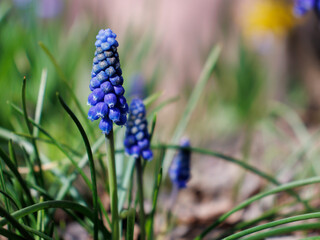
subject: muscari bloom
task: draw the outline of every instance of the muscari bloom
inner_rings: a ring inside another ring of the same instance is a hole
[[[126,134],[124,142],[125,150],[127,154],[136,158],[141,157],[147,160],[152,160],[153,154],[150,148],[150,135],[148,132],[148,124],[146,118],[146,110],[142,100],[140,99],[133,99],[130,105],[129,112],[129,117],[127,123],[127,127]]]
[[[190,179],[190,169],[191,151],[187,149],[180,149],[176,156],[174,158],[169,170],[169,175],[172,182],[178,189],[186,188],[188,180]],[[185,147],[190,147],[190,141],[187,139],[182,139],[180,143],[180,146]]]
[[[95,46],[96,46],[95,56],[93,60],[93,67],[91,75],[91,79],[89,87],[92,92],[88,98],[88,103],[91,107],[88,112],[88,118],[92,121],[100,119],[99,127],[103,133],[109,134],[112,129],[113,123],[114,123],[120,126],[124,126],[127,120],[128,105],[126,99],[123,95],[125,91],[122,86],[123,82],[122,72],[120,66],[119,58],[117,50],[118,44],[116,40],[116,35],[109,29],[104,30],[100,30],[96,38]]]
[[[299,16],[303,16],[304,15],[308,12],[312,10],[314,10],[318,16],[320,13],[320,0],[295,0],[294,11],[295,15]]]

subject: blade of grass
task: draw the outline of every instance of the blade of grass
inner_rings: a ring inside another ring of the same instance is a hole
[[[268,196],[271,195],[284,191],[290,190],[294,188],[308,185],[318,183],[320,183],[320,177],[315,177],[307,179],[304,180],[296,181],[286,184],[281,185],[272,189],[268,191],[257,194],[238,205],[236,207],[224,214],[220,217],[212,224],[207,228],[196,238],[194,238],[198,240],[201,239],[207,235],[207,234],[224,221],[230,216],[234,213],[242,209],[256,201]],[[320,212],[319,215],[320,217]]]
[[[85,145],[88,157],[91,176],[92,186],[93,203],[94,219],[94,240],[98,240],[98,210],[99,212],[98,201],[97,187],[96,180],[96,175],[94,163],[93,156],[91,149],[90,143],[86,134],[80,122],[73,112],[72,111],[66,104],[62,98],[58,95],[58,96],[60,103],[68,114],[72,119],[76,125],[81,135]]]
[[[162,102],[152,110],[151,109],[150,113],[147,115],[152,116],[158,112],[163,108],[166,106],[179,100],[179,96],[175,96],[177,97],[174,97],[167,99]]]
[[[37,164],[39,168],[39,172],[37,172],[35,176],[35,180],[39,185],[43,187],[44,185],[44,181],[42,169],[41,162],[38,149],[35,140],[33,140],[31,141],[34,148],[35,159],[35,163]],[[26,78],[25,76],[23,80],[22,93],[22,103],[24,116],[25,122],[26,123],[29,134],[32,135],[32,129],[29,121],[26,104]]]
[[[152,209],[149,218],[150,219],[147,223],[147,230],[148,240],[152,240],[153,238],[153,232],[154,218],[156,211],[158,196],[161,184],[162,178],[162,168],[160,168],[160,169],[155,180],[156,180],[153,194],[153,198]]]
[[[245,238],[242,240],[254,240],[265,239],[269,237],[282,235],[283,234],[290,233],[295,231],[308,230],[314,229],[316,230],[320,228],[320,223],[304,223],[306,224],[301,224],[292,226],[278,227],[280,228],[271,229],[266,232],[256,234],[250,237]]]
[[[38,210],[37,217],[37,227],[36,227],[39,232],[43,231],[42,227],[43,225],[43,218],[44,210],[40,210],[39,212]],[[40,199],[39,203],[40,201],[40,203],[43,202],[43,198],[41,195]],[[39,236],[36,236],[35,240],[41,240]]]
[[[89,219],[93,222],[93,213],[91,209],[87,207],[77,203],[70,201],[61,201],[54,200],[50,201],[45,201],[41,203],[37,203],[24,208],[19,210],[12,213],[11,216],[17,220],[30,214],[32,214],[41,210],[52,208],[59,208],[65,210],[65,209],[69,209],[80,213]],[[1,219],[0,222],[0,226],[3,226],[8,223],[8,219]]]
[[[186,128],[192,113],[195,108],[200,97],[207,83],[218,60],[221,50],[221,46],[217,45],[211,51],[203,69],[199,79],[189,99],[187,106],[182,115],[181,119],[174,132],[171,142],[177,145],[183,133]],[[175,152],[171,151],[166,154],[163,165],[163,177],[165,178],[171,163],[174,153]]]
[[[162,92],[157,92],[148,97],[143,100],[143,102],[146,108],[147,107],[148,107],[158,99],[162,94]]]
[[[13,216],[0,206],[0,216],[4,217],[6,221],[12,225],[15,228],[26,238],[32,240],[30,239],[34,239],[25,229]]]
[[[22,225],[27,231],[37,236],[39,240],[45,239],[46,240],[53,240],[52,238],[40,231],[38,231],[32,228],[25,225]]]
[[[33,204],[34,202],[30,192],[25,182],[20,174],[17,170],[16,166],[12,163],[10,159],[3,150],[4,149],[0,148],[0,157],[4,160],[5,164],[9,167],[10,170],[14,175],[20,184],[26,195],[28,199],[29,203]]]
[[[290,217],[278,220],[261,225],[244,230],[235,234],[229,236],[225,238],[225,240],[229,240],[238,239],[241,237],[260,231],[266,229],[277,226],[285,224],[294,222],[299,221],[317,218],[320,218],[320,213],[318,212],[314,213],[304,214],[301,215]]]
[[[33,121],[33,120],[29,118],[30,123],[39,129],[45,136],[49,138],[58,149],[67,157],[79,173],[82,177],[90,189],[91,190],[92,190],[92,186],[91,183],[86,175],[82,169],[83,165],[82,167],[79,167],[79,165],[69,154],[56,139],[51,136],[47,131],[38,124]],[[21,113],[19,108],[18,108],[13,105],[12,105],[17,112]]]
[[[18,202],[14,200],[12,196],[9,195],[9,193],[5,192],[1,190],[0,189],[0,193],[4,195],[8,200],[10,200],[13,205],[14,205],[16,209],[19,209],[20,208],[17,203]]]
[[[87,120],[87,115],[82,107],[82,106],[76,96],[72,88],[58,63],[53,55],[49,50],[44,44],[43,42],[38,42],[39,45],[49,58],[50,60],[54,66],[59,76],[64,83],[68,90],[77,107],[80,112],[81,115],[84,120]],[[93,132],[93,130],[90,124],[88,124],[88,121],[85,121],[90,132],[91,135]]]
[[[126,240],[133,240],[134,238],[134,233],[135,217],[135,210],[134,208],[130,208],[128,211],[127,218],[127,225]]]
[[[0,182],[2,191],[7,194],[7,190],[3,174],[3,167],[1,159],[0,161]],[[9,214],[11,212],[10,210],[10,206],[8,200],[7,196],[6,198],[5,196],[4,201],[6,209],[6,210]]]
[[[8,238],[6,239],[15,240],[29,240],[21,236],[17,235],[17,234],[7,230],[8,229],[0,228],[0,235],[6,237]]]
[[[179,149],[186,149],[196,153],[203,154],[215,157],[234,163],[243,168],[265,179],[271,183],[275,185],[281,185],[281,183],[276,179],[273,176],[261,171],[253,166],[245,162],[223,154],[205,149],[198,148],[192,147],[187,148],[179,145],[159,145],[157,146],[152,146],[152,148],[156,148]],[[305,206],[306,210],[311,210],[311,208],[307,202],[301,199],[299,195],[293,191],[292,192],[291,190],[287,192],[294,197]]]
[[[47,79],[47,69],[43,69],[42,72],[41,76],[41,80],[39,90],[37,102],[35,114],[35,123],[40,124],[42,110],[43,108],[43,104],[45,92]],[[39,129],[35,127],[33,129],[33,136],[36,137],[39,135]]]
[[[134,158],[132,157],[130,157],[127,162],[128,162],[124,176],[122,180],[122,184],[120,189],[119,187],[119,196],[118,207],[120,211],[123,207],[125,200],[128,188],[130,183],[133,181],[132,176],[133,171],[135,163]]]

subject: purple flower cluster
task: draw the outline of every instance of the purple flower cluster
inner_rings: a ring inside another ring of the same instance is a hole
[[[191,151],[187,149],[181,149],[175,157],[170,167],[169,171],[169,175],[172,182],[179,189],[186,188],[187,184],[187,182],[190,178],[190,169]],[[190,147],[190,143],[188,139],[182,139],[180,143],[181,147]]]
[[[89,87],[92,92],[88,98],[88,104],[92,106],[88,112],[88,118],[92,121],[97,120],[101,118],[99,126],[103,133],[109,134],[112,129],[113,123],[121,126],[126,124],[127,118],[128,106],[126,99],[123,95],[125,91],[122,85],[123,83],[122,71],[120,65],[119,57],[117,51],[118,43],[116,40],[116,35],[109,29],[104,30],[100,30],[96,37],[97,41],[95,43],[96,49],[93,61],[93,67],[91,75],[91,79]]]
[[[320,0],[295,0],[294,11],[295,15],[300,16],[304,15],[308,12],[312,10],[316,10],[315,11],[319,16],[320,8]]]
[[[131,105],[130,103],[129,118],[127,124],[126,136],[124,141],[125,149],[126,153],[137,158],[140,156],[146,160],[152,160],[153,154],[150,148],[150,136],[148,132],[148,124],[146,118],[146,112],[145,107],[142,100],[138,99],[133,99]]]

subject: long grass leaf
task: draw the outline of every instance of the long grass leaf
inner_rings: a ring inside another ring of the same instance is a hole
[[[291,190],[294,188],[313,184],[318,183],[320,183],[320,177],[316,177],[307,179],[304,180],[296,181],[286,184],[281,185],[270,190],[262,193],[257,194],[238,205],[231,210],[224,214],[220,217],[212,224],[201,233],[196,239],[201,239],[207,235],[207,234],[224,221],[230,216],[234,213],[242,209],[256,201],[268,196],[284,191]],[[319,214],[318,212],[319,216],[320,218],[320,212]]]
[[[127,218],[127,227],[126,240],[133,240],[134,238],[134,233],[135,217],[135,210],[134,208],[130,208],[128,211]]]
[[[278,227],[280,228],[271,229],[266,232],[256,234],[250,237],[245,238],[242,240],[259,240],[269,238],[267,237],[277,236],[289,233],[296,231],[306,230],[310,230],[312,229],[316,230],[320,228],[320,223],[304,223],[306,224],[301,224],[292,226]]]
[[[25,193],[28,199],[29,203],[33,204],[34,202],[28,187],[27,187],[26,183],[20,174],[17,170],[16,166],[12,163],[10,159],[7,155],[3,150],[4,149],[0,148],[0,157],[4,160],[5,164],[9,167],[10,170],[14,175],[17,179]]]
[[[82,118],[86,120],[87,119],[87,115],[82,107],[82,106],[76,96],[72,88],[58,63],[53,55],[45,45],[41,42],[38,42],[39,45],[49,58],[52,63],[54,66],[59,76],[62,80],[67,88],[79,111],[80,111]],[[92,131],[91,125],[87,124],[90,131]]]
[[[34,239],[25,229],[13,216],[0,206],[0,216],[4,217],[8,223],[9,223],[15,228],[25,237],[30,240]]]
[[[58,141],[54,138],[42,127],[34,121],[33,120],[29,118],[30,123],[39,129],[44,135],[50,139],[53,143],[70,161],[82,177],[90,189],[92,188],[92,185],[88,178],[82,169],[83,165],[82,167],[79,167],[79,165],[69,154]],[[19,108],[14,105],[12,105],[17,112],[21,113]]]
[[[179,100],[179,96],[175,96],[177,97],[174,97],[167,99],[162,102],[148,113],[149,116],[153,116],[154,115],[166,106]]]
[[[43,69],[42,71],[40,85],[39,89],[37,102],[34,121],[36,122],[34,123],[40,124],[41,118],[41,113],[42,113],[44,97],[45,93],[47,78],[47,69]],[[35,127],[34,126],[33,132],[33,136],[37,137],[39,133],[39,129]]]
[[[44,181],[42,169],[41,162],[38,149],[35,140],[33,140],[31,141],[34,148],[35,159],[35,163],[37,164],[39,169],[39,173],[36,173],[35,177],[35,181],[41,186],[43,187],[44,185]],[[26,78],[25,76],[23,80],[22,93],[22,102],[24,118],[30,135],[32,135],[32,130],[29,119],[27,111],[26,102]]]
[[[0,235],[6,237],[7,239],[14,240],[30,240],[28,239],[18,235],[17,234],[10,231],[4,228],[0,228]]]
[[[221,46],[217,44],[212,50],[209,56],[203,69],[199,79],[191,95],[185,110],[184,111],[180,121],[177,127],[174,132],[171,142],[177,144],[180,139],[186,128],[192,113],[195,108],[202,93],[207,83],[218,60],[221,50]],[[163,165],[163,177],[165,178],[171,163],[174,153],[173,151],[167,153]]]
[[[143,102],[146,108],[147,107],[149,106],[158,99],[162,94],[162,92],[157,92],[148,97],[143,100]]]
[[[271,183],[275,185],[281,185],[281,183],[275,178],[273,176],[266,173],[249,164],[244,161],[216,152],[210,151],[210,150],[192,147],[183,147],[179,145],[161,145],[157,146],[153,146],[152,148],[160,148],[160,149],[164,147],[170,149],[187,149],[193,152],[208,155],[222,159],[226,161],[234,163],[243,168],[265,179]],[[294,197],[305,206],[306,210],[311,210],[311,208],[307,202],[307,201],[302,200],[298,194],[291,190],[287,192],[292,195]]]
[[[65,210],[65,209],[69,210],[69,209],[77,212],[80,213],[89,219],[93,222],[93,211],[89,208],[80,204],[70,201],[61,201],[54,200],[50,201],[45,201],[41,203],[37,203],[24,208],[19,210],[12,213],[11,216],[16,219],[16,220],[26,216],[32,214],[41,210],[53,208],[59,208]],[[8,223],[8,219],[1,219],[0,222],[0,226],[3,226]]]
[[[261,225],[250,228],[237,233],[232,235],[225,238],[223,239],[228,240],[239,239],[239,238],[256,232],[273,227],[289,223],[292,223],[298,221],[307,220],[316,218],[320,218],[320,212],[316,212],[316,213],[303,214],[301,215],[290,217],[274,221]]]
[[[91,176],[92,186],[93,203],[94,213],[94,239],[97,240],[98,238],[98,208],[99,210],[98,203],[97,185],[96,182],[96,175],[93,157],[89,140],[80,122],[73,112],[72,111],[66,104],[62,98],[58,95],[58,96],[60,103],[65,110],[72,119],[76,125],[80,133],[85,145],[88,157]]]

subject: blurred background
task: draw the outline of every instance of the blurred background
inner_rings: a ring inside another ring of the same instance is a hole
[[[293,15],[293,1],[287,0],[173,0],[152,1],[140,0],[130,1],[68,0],[0,0],[0,97],[1,109],[0,122],[1,128],[21,132],[25,130],[21,118],[12,108],[8,101],[21,106],[21,89],[23,76],[27,78],[27,98],[29,115],[34,115],[42,71],[47,68],[47,83],[41,123],[56,138],[70,145],[79,146],[78,134],[70,121],[62,121],[66,117],[57,101],[56,92],[60,92],[77,114],[77,110],[64,81],[38,42],[43,43],[55,58],[67,81],[86,110],[92,61],[95,49],[95,37],[100,28],[111,28],[118,36],[120,58],[125,81],[127,98],[137,95],[145,98],[155,92],[162,93],[157,103],[176,97],[175,101],[159,112],[154,142],[169,142],[211,50],[217,44],[222,45],[222,52],[217,65],[193,114],[185,134],[190,138],[192,145],[222,152],[245,160],[265,171],[272,173],[283,182],[319,174],[320,169],[314,164],[319,155],[317,134],[320,120],[320,46],[319,22],[312,12],[300,19]],[[238,167],[220,160],[194,155],[192,161],[192,176],[187,189],[182,192],[174,209],[179,224],[175,231],[177,236],[192,235],[193,230],[186,226],[204,226],[213,218],[229,209],[237,202],[255,193],[266,184],[257,177],[244,173]],[[263,206],[258,205],[234,221],[257,214]],[[45,144],[44,148],[54,160],[62,157]],[[317,190],[309,188],[305,195]],[[99,129],[94,136],[99,136]],[[163,197],[167,194],[164,190]]]

